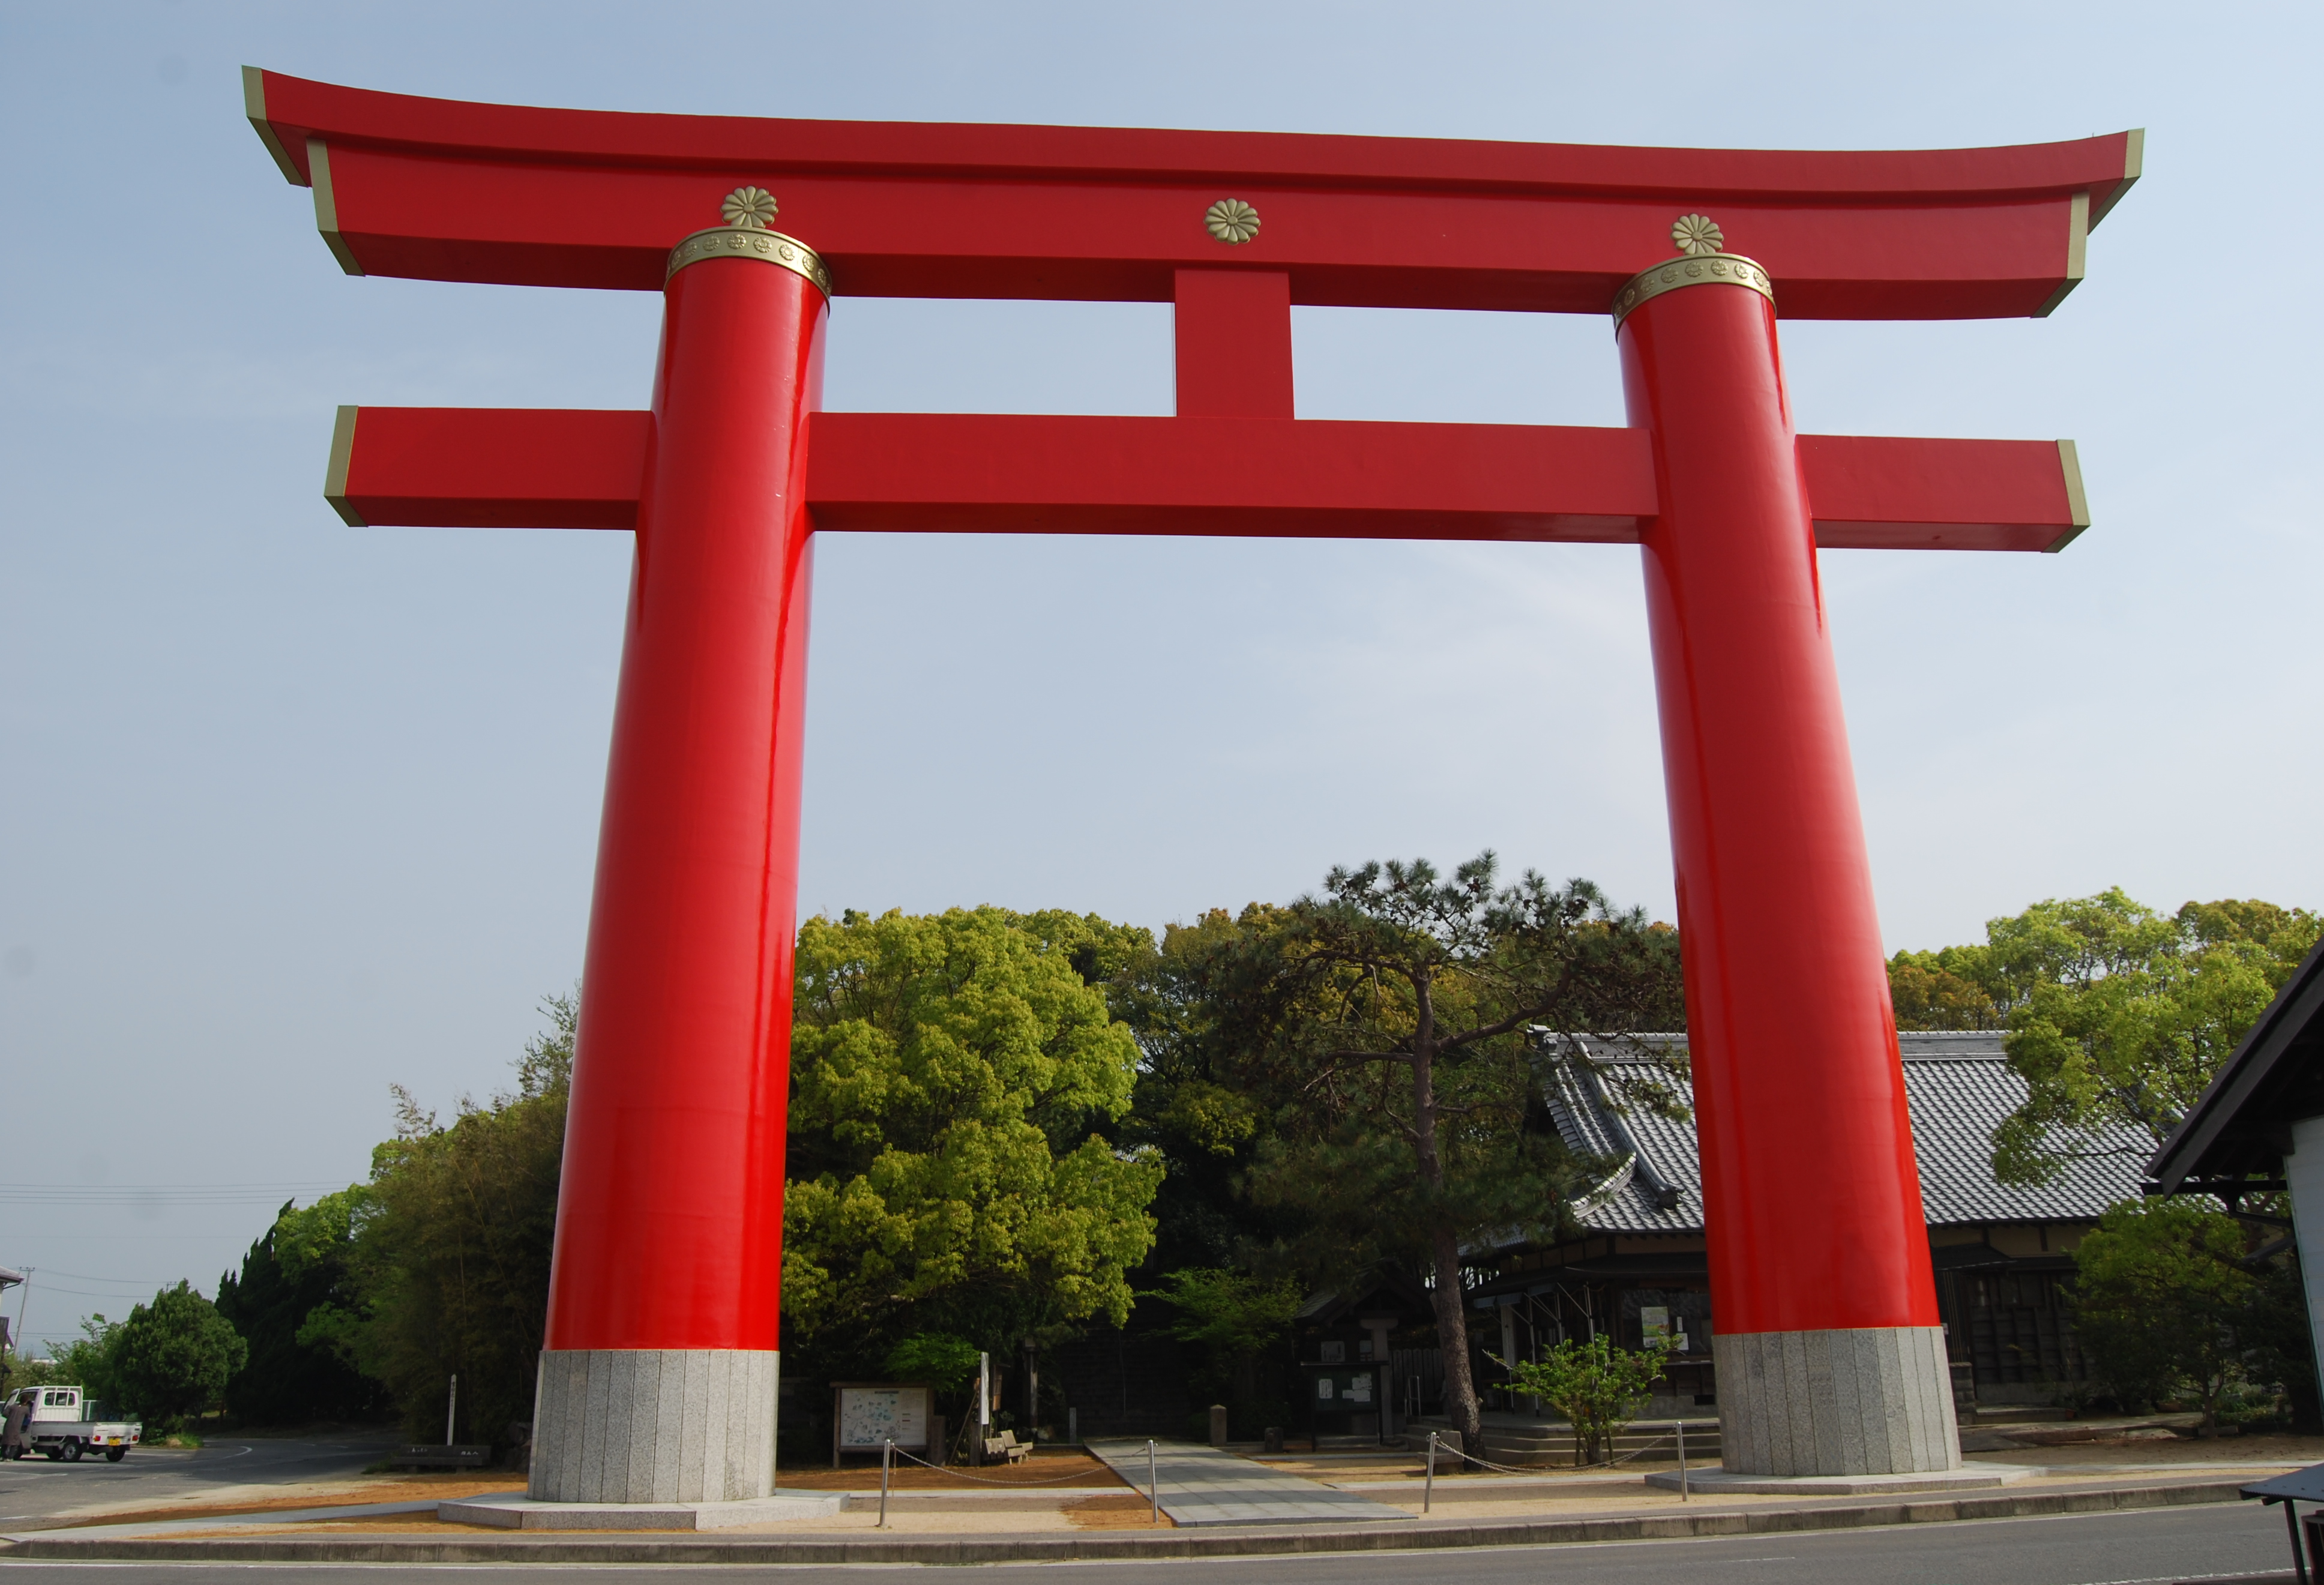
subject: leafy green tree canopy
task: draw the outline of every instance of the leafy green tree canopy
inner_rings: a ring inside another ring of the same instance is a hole
[[[1178,1316],[1169,1329],[1174,1337],[1210,1349],[1215,1362],[1223,1363],[1253,1355],[1279,1341],[1290,1325],[1305,1297],[1302,1284],[1288,1275],[1264,1279],[1229,1268],[1186,1267],[1169,1272],[1153,1295],[1173,1305]]]
[[[2126,1201],[2109,1209],[2077,1248],[2077,1332],[2098,1377],[2126,1406],[2187,1396],[2200,1404],[2207,1428],[2215,1427],[2220,1397],[2242,1378],[2246,1341],[2238,1334],[2263,1282],[2246,1263],[2247,1238],[2234,1219],[2187,1199]]]
[[[1147,1256],[1155,1227],[1148,1210],[1162,1172],[1150,1152],[1117,1147],[1104,1133],[1130,1102],[1139,1050],[1093,980],[1151,941],[1146,933],[1064,914],[1023,916],[989,908],[916,917],[900,913],[811,919],[801,927],[797,958],[783,1281],[785,1323],[806,1339],[839,1326],[874,1335],[910,1326],[973,1335],[990,1346],[1045,1340],[1093,1316],[1120,1323],[1132,1302],[1126,1272]]]
[[[129,1405],[160,1424],[171,1424],[208,1408],[221,1398],[228,1379],[247,1359],[247,1345],[212,1303],[182,1280],[174,1287],[159,1291],[151,1304],[139,1304],[105,1341],[112,1387]]]
[[[1318,1276],[1387,1262],[1425,1275],[1445,1359],[1447,1413],[1472,1446],[1480,1432],[1461,1281],[1465,1249],[1484,1235],[1549,1236],[1591,1164],[1570,1159],[1545,1110],[1534,1049],[1536,1027],[1597,1031],[1674,1027],[1681,1019],[1676,935],[1635,910],[1618,911],[1587,880],[1554,888],[1533,871],[1504,888],[1489,851],[1443,878],[1425,860],[1333,870],[1320,896],[1247,916],[1248,928],[1217,934],[1208,1042],[1226,1061],[1216,1085],[1172,1097],[1225,1120],[1237,1115],[1220,1091],[1240,1092],[1272,1114],[1243,1179],[1252,1198],[1294,1213],[1305,1226],[1294,1258]]]
[[[942,1391],[954,1392],[964,1387],[981,1369],[982,1352],[972,1341],[946,1333],[917,1333],[903,1340],[889,1351],[886,1362],[889,1374],[901,1381],[924,1382]]]
[[[309,1313],[298,1335],[301,1344],[335,1346],[383,1383],[413,1434],[441,1434],[449,1376],[458,1374],[460,1424],[473,1441],[499,1442],[512,1424],[531,1419],[538,1356],[543,1341],[558,1184],[578,1009],[571,997],[552,997],[542,1004],[551,1027],[530,1043],[517,1066],[517,1088],[480,1104],[463,1099],[457,1118],[447,1126],[397,1087],[398,1133],[374,1151],[371,1183],[324,1202],[290,1229],[290,1258],[321,1253],[352,1232],[356,1304],[351,1308],[327,1303]]]
[[[265,1234],[252,1245],[238,1273],[221,1277],[217,1307],[250,1345],[249,1359],[226,1385],[226,1404],[230,1414],[249,1425],[276,1425],[364,1417],[376,1407],[377,1387],[356,1369],[340,1322],[362,1304],[356,1286],[355,1238],[372,1202],[368,1189],[361,1186],[324,1197],[303,1210],[287,1203]]]
[[[1610,1451],[1611,1440],[1648,1401],[1653,1383],[1661,1378],[1670,1342],[1658,1340],[1641,1351],[1620,1348],[1602,1332],[1585,1340],[1564,1338],[1541,1359],[1513,1364],[1493,1357],[1505,1368],[1511,1391],[1541,1399],[1565,1416],[1575,1433],[1577,1465],[1599,1461]]]
[[[13,1378],[11,1385],[78,1385],[88,1397],[110,1403],[119,1402],[119,1389],[114,1368],[115,1343],[121,1326],[98,1312],[83,1320],[80,1336],[60,1345],[52,1343],[48,1359],[29,1361],[22,1377]]]
[[[2006,1027],[2008,1059],[2029,1085],[2028,1100],[1993,1136],[1995,1169],[2004,1182],[2029,1185],[2052,1179],[2071,1158],[2103,1154],[2146,1154],[2160,1144],[2196,1100],[2324,928],[2319,915],[2255,900],[2190,902],[2165,917],[2114,889],[2091,897],[2037,903],[2018,916],[1987,921],[1986,944],[1896,954],[1888,966],[1900,1028]]]

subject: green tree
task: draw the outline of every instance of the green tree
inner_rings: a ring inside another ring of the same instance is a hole
[[[2127,1201],[2110,1208],[2076,1249],[2076,1322],[2079,1337],[2098,1375],[2125,1405],[2190,1396],[2200,1406],[2205,1429],[2215,1429],[2220,1396],[2243,1378],[2245,1342],[2238,1332],[2261,1284],[2246,1264],[2246,1238],[2234,1219],[2181,1198]]]
[[[1987,987],[1987,951],[1980,947],[1951,947],[1932,951],[1899,951],[1888,963],[1888,974],[1896,1024],[1901,1030],[1977,1030],[2000,1028],[2006,1026],[2006,1015]]]
[[[1420,1273],[1433,1295],[1448,1415],[1470,1447],[1481,1428],[1468,1347],[1464,1249],[1487,1237],[1548,1238],[1565,1225],[1570,1197],[1599,1164],[1573,1159],[1563,1147],[1544,1106],[1534,1047],[1537,1028],[1601,1031],[1673,1027],[1681,1021],[1676,935],[1635,911],[1618,912],[1586,880],[1554,888],[1534,872],[1502,889],[1489,851],[1443,880],[1425,861],[1333,870],[1321,896],[1304,898],[1229,943],[1216,978],[1228,1046],[1240,1048],[1239,1082],[1225,1085],[1264,1099],[1275,1113],[1243,1178],[1254,1200],[1294,1212],[1304,1224],[1302,1264],[1319,1273],[1389,1261]],[[1667,1087],[1639,1100],[1674,1108]]]
[[[1266,967],[1274,961],[1273,945],[1287,917],[1285,909],[1253,904],[1238,917],[1218,909],[1167,928],[1160,947],[1132,961],[1110,987],[1121,1016],[1134,1028],[1142,1054],[1132,1111],[1123,1121],[1123,1138],[1155,1152],[1166,1165],[1166,1176],[1154,1202],[1157,1240],[1149,1270],[1250,1267],[1267,1264],[1270,1252],[1297,1232],[1298,1219],[1279,1207],[1262,1206],[1240,1189],[1261,1142],[1274,1134],[1276,1103],[1250,1057],[1267,1043]]]
[[[116,1341],[123,1323],[110,1322],[100,1313],[84,1319],[80,1336],[60,1345],[52,1343],[47,1362],[28,1362],[33,1367],[13,1385],[80,1385],[86,1396],[112,1403],[119,1396],[119,1386],[114,1367]]]
[[[900,1381],[927,1383],[943,1392],[959,1392],[981,1369],[982,1352],[973,1342],[954,1335],[941,1333],[917,1333],[903,1340],[889,1351],[886,1361],[888,1372]]]
[[[238,1275],[229,1273],[221,1277],[217,1307],[250,1345],[249,1359],[226,1387],[228,1414],[249,1425],[277,1425],[363,1418],[378,1407],[378,1387],[356,1368],[339,1321],[360,1307],[355,1237],[372,1205],[369,1189],[360,1186],[323,1198],[302,1211],[287,1203],[265,1234],[250,1247]]]
[[[890,1350],[884,1361],[888,1377],[894,1381],[928,1384],[936,1394],[937,1405],[957,1434],[946,1436],[947,1446],[931,1450],[929,1460],[940,1464],[948,1461],[952,1447],[964,1445],[976,1403],[973,1384],[980,1372],[982,1350],[966,1339],[948,1333],[914,1333]]]
[[[160,1290],[151,1304],[139,1304],[102,1343],[111,1379],[109,1389],[148,1419],[166,1428],[217,1403],[230,1378],[246,1360],[248,1346],[211,1303],[182,1279],[175,1287]]]
[[[1305,1296],[1305,1286],[1287,1273],[1261,1277],[1227,1267],[1183,1267],[1167,1274],[1159,1289],[1141,1296],[1160,1299],[1173,1307],[1176,1316],[1167,1330],[1182,1341],[1198,1345],[1206,1351],[1211,1386],[1231,1396],[1236,1415],[1287,1418],[1289,1405],[1262,1399],[1257,1369],[1262,1357],[1284,1343]]]
[[[1139,1047],[1093,982],[1151,937],[1086,917],[980,908],[928,916],[814,917],[801,927],[797,957],[783,1280],[786,1327],[805,1341],[833,1340],[859,1352],[919,1331],[970,1337],[997,1353],[1058,1340],[1093,1317],[1120,1324],[1132,1301],[1126,1274],[1148,1254],[1155,1226],[1147,1210],[1162,1172],[1150,1152],[1118,1147],[1105,1133],[1130,1104]]]
[[[2246,1268],[2257,1263],[2255,1287],[2236,1326],[2239,1341],[2244,1345],[2246,1371],[2255,1382],[2282,1387],[2285,1408],[2296,1432],[2310,1435],[2324,1428],[2324,1403],[2319,1403],[2316,1376],[2314,1341],[2301,1267],[2296,1252],[2286,1250],[2281,1258],[2261,1261],[2246,1257]]]
[[[1223,1359],[1246,1359],[1282,1339],[1305,1297],[1297,1280],[1286,1275],[1267,1279],[1227,1268],[1183,1268],[1167,1274],[1154,1296],[1173,1305],[1179,1317],[1170,1329],[1174,1337],[1204,1347]]]
[[[353,1234],[357,1303],[353,1309],[327,1302],[309,1312],[297,1336],[300,1344],[335,1346],[382,1383],[415,1436],[440,1430],[450,1376],[459,1375],[459,1415],[475,1441],[499,1442],[507,1424],[531,1418],[538,1358],[544,1337],[557,1201],[577,1013],[575,999],[555,996],[543,1003],[551,1028],[530,1041],[517,1065],[517,1089],[480,1106],[464,1100],[457,1119],[445,1126],[397,1086],[398,1134],[374,1151],[372,1179],[304,1231],[328,1245],[342,1214]]]
[[[1612,1440],[1648,1401],[1653,1383],[1661,1378],[1670,1343],[1654,1341],[1645,1350],[1632,1350],[1615,1345],[1605,1333],[1584,1340],[1563,1339],[1540,1360],[1511,1363],[1491,1357],[1505,1369],[1511,1392],[1542,1399],[1565,1416],[1575,1433],[1577,1466],[1597,1462],[1609,1451]]]
[[[1888,968],[1900,1027],[2006,1027],[2006,1050],[2028,1087],[2027,1100],[1993,1135],[1994,1162],[2003,1182],[2029,1185],[2052,1179],[2070,1159],[2106,1155],[2146,1155],[2166,1138],[2315,941],[2324,918],[2253,899],[2190,903],[2164,917],[2115,889],[2089,898],[2039,902],[2018,916],[1987,921],[1986,944],[1897,954]]]

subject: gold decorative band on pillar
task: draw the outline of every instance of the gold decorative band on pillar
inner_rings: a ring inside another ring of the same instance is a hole
[[[807,244],[789,235],[763,228],[737,226],[706,229],[687,235],[670,252],[664,284],[682,268],[710,258],[740,258],[757,259],[790,270],[810,280],[828,299],[833,293],[829,273],[817,254]]]
[[[1695,285],[1726,284],[1748,287],[1775,302],[1772,282],[1764,268],[1753,260],[1738,254],[1707,253],[1674,259],[1640,272],[1630,280],[1615,297],[1611,310],[1617,326],[1638,305],[1667,291]]]

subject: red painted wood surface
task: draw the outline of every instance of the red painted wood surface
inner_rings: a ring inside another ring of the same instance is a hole
[[[2059,548],[2088,525],[2075,498],[2079,478],[2070,485],[2061,442],[1803,436],[1797,441],[1820,544],[1826,547],[2037,551]]]
[[[343,488],[331,502],[365,525],[612,529],[635,528],[652,415],[636,410],[409,409],[359,407]]]
[[[824,298],[799,274],[755,261],[719,259],[682,270],[669,292],[591,910],[552,1276],[547,1346],[556,1349],[776,1349],[811,549],[805,490],[808,412],[818,401]]]
[[[1295,416],[1293,343],[1288,275],[1281,272],[1213,270],[1178,270],[1174,276],[1174,352],[1175,410],[1179,416],[1292,419]]]
[[[1935,1325],[1938,1318],[1893,1013],[1810,517],[1778,358],[1774,310],[1755,290],[1721,284],[1669,292],[1638,307],[1619,331],[1631,420],[1653,438],[1660,509],[1643,553],[1675,876],[1714,1314],[1720,1334]]]
[[[807,492],[816,528],[825,530],[1010,532],[1633,542],[1657,510],[1647,444],[1633,429],[1050,416],[817,412]],[[346,502],[367,524],[603,529],[632,526],[650,417],[641,412],[361,408]],[[2077,529],[2056,443],[1802,436],[1798,443],[1821,546],[2042,551]]]
[[[360,410],[337,501],[364,521],[639,528],[589,947],[548,1339],[552,1348],[774,1348],[811,530],[1261,535],[1642,541],[1679,894],[1720,1331],[1932,1324],[1935,1315],[1879,940],[1816,568],[1815,546],[2052,549],[2082,525],[2079,489],[2058,444],[1793,436],[1766,301],[1732,286],[1679,290],[1639,307],[1618,335],[1634,429],[1338,423],[1293,418],[1292,304],[1605,313],[1622,281],[1669,255],[1674,217],[1703,212],[1769,271],[1787,318],[1944,318],[2046,313],[2080,276],[2084,234],[2137,175],[2136,134],[2012,149],[1868,153],[1685,151],[1287,135],[638,115],[455,104],[251,73],[252,118],[291,181],[314,185],[318,228],[352,272],[532,285],[663,290],[667,251],[744,183],[777,193],[779,226],[821,253],[841,294],[1163,300],[1177,305],[1177,418],[815,413],[822,300],[800,276],[746,259],[696,263],[671,281],[652,414]],[[1234,247],[1207,235],[1203,210],[1230,196],[1257,206],[1259,231]]]
[[[347,88],[259,72],[252,115],[295,182],[313,180],[310,138],[327,149],[327,195],[343,260],[365,273],[521,284],[659,290],[667,249],[715,216],[720,198],[745,181],[770,188],[782,204],[777,225],[818,250],[843,295],[1172,300],[1178,269],[1251,269],[1286,273],[1294,303],[1602,313],[1627,277],[1668,254],[1673,216],[1702,209],[1774,274],[1787,318],[1899,318],[2003,317],[2043,313],[2077,277],[2076,195],[2098,217],[2136,175],[2136,134],[2013,148],[1903,152],[1710,151],[1097,128],[817,122],[641,115],[475,105]],[[1263,225],[1250,243],[1230,248],[1204,231],[1203,211],[1225,196],[1255,204]]]

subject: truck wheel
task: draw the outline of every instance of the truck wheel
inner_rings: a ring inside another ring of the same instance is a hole
[[[127,1451],[126,1447],[117,1446],[107,1449],[105,1455],[107,1461],[117,1463],[123,1461]]]
[[[64,1444],[63,1456],[67,1461],[79,1461],[83,1454],[83,1444],[78,1439],[68,1438]]]

